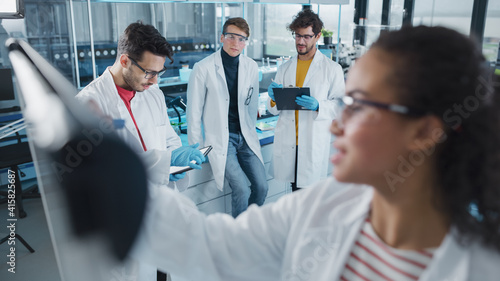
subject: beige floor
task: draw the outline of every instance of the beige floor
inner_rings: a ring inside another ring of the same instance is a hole
[[[57,268],[56,261],[43,209],[42,203],[40,198],[26,199],[23,201],[25,210],[28,214],[26,218],[16,220],[16,233],[24,238],[36,252],[31,253],[17,240],[15,245],[16,263],[16,274],[8,272],[9,265],[7,263],[10,246],[6,242],[0,245],[0,280],[5,281],[61,281]],[[9,234],[7,227],[8,223],[8,215],[7,204],[0,204],[0,237],[2,238]]]

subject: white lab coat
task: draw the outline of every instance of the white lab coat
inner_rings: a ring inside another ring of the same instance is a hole
[[[309,87],[311,96],[317,99],[319,103],[319,111],[299,110],[298,143],[297,186],[306,187],[321,179],[327,178],[328,170],[329,156],[331,137],[329,127],[333,119],[337,117],[338,110],[333,99],[343,96],[345,92],[345,87],[343,71],[340,65],[336,63],[317,50],[304,81],[303,87]],[[280,114],[274,133],[273,162],[271,173],[277,181],[294,182],[296,147],[295,110],[279,111],[276,106],[272,107],[268,98],[268,110],[275,115]],[[274,81],[287,87],[296,85],[297,55],[279,67]]]
[[[220,50],[195,64],[190,77],[187,92],[187,106],[188,140],[190,144],[198,143],[202,146],[213,145],[213,150],[208,157],[218,189],[222,191],[224,183],[224,176],[229,138],[228,122],[229,106],[230,99]],[[259,93],[258,70],[257,63],[241,53],[239,60],[238,73],[238,104],[241,132],[247,144],[263,163],[260,145],[255,127],[256,123]],[[250,91],[252,91],[251,98],[249,105],[244,105]]]
[[[167,185],[172,188],[176,188],[182,191],[186,189],[188,184],[188,179],[187,177],[174,183],[169,183],[169,174],[171,155],[171,151],[183,145],[182,142],[171,126],[167,113],[164,95],[157,85],[153,85],[147,90],[143,92],[137,92],[131,103],[131,109],[145,144],[147,151],[144,152],[140,139],[133,121],[124,103],[119,95],[109,69],[106,69],[103,74],[88,85],[75,97],[84,103],[90,100],[94,101],[102,111],[104,115],[116,119],[121,119],[125,120],[125,128],[116,130],[120,138],[126,142],[143,160],[148,173],[148,179],[152,185],[158,187]]]
[[[144,92],[137,92],[131,103],[131,109],[148,151],[144,151],[136,128],[128,110],[119,95],[108,67],[101,76],[93,81],[82,90],[75,98],[84,103],[90,100],[94,101],[102,111],[104,115],[112,118],[125,120],[125,127],[116,131],[120,138],[126,142],[142,159],[148,173],[148,179],[150,195],[154,197],[157,191],[165,186],[182,191],[186,189],[189,183],[188,176],[176,182],[169,182],[169,173],[171,157],[171,151],[182,146],[182,142],[171,126],[168,116],[164,95],[157,85],[152,86]],[[122,270],[128,272],[129,280],[146,281],[156,281],[156,267],[146,263],[130,260],[124,266]]]
[[[166,188],[149,204],[145,223],[131,256],[154,263],[159,267],[180,276],[183,275],[192,280],[263,281],[290,281],[301,280],[322,281],[339,280],[356,239],[365,220],[368,216],[373,195],[373,190],[370,186],[337,183],[333,177],[318,183],[312,188],[285,196],[276,202],[261,207],[251,206],[235,220],[227,214],[219,213],[207,216],[197,211],[196,206],[187,198]],[[436,251],[432,260],[419,279],[423,281],[446,280],[458,281],[463,280],[497,280],[500,275],[500,254],[475,243],[468,246],[460,246],[451,230]]]

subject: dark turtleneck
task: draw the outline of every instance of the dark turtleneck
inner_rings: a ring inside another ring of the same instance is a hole
[[[238,74],[239,56],[233,57],[226,53],[222,47],[221,52],[221,56],[228,88],[230,100],[229,108],[228,123],[229,131],[234,133],[240,132],[240,127],[238,107]]]

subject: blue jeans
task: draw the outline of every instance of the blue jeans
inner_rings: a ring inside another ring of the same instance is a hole
[[[250,149],[241,133],[231,133],[230,131],[226,164],[225,169],[225,178],[232,190],[232,213],[233,217],[237,217],[241,213],[246,210],[249,205],[255,203],[259,206],[263,204],[267,195],[268,189],[264,165],[253,151]],[[246,179],[247,176],[251,184],[249,189]]]

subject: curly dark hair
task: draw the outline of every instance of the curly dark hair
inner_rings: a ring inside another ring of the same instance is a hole
[[[136,61],[141,61],[144,52],[148,51],[158,56],[169,57],[171,65],[173,62],[173,50],[171,45],[167,41],[159,32],[155,27],[151,25],[143,24],[142,21],[138,21],[129,25],[119,39],[117,48],[118,58],[122,54],[126,54]]]
[[[390,54],[393,69],[388,78],[390,83],[398,89],[400,103],[421,109],[440,117],[446,126],[445,135],[447,139],[436,147],[438,173],[440,183],[439,190],[435,190],[437,199],[436,206],[449,216],[452,226],[457,227],[459,242],[466,243],[477,239],[500,252],[500,115],[499,80],[487,65],[479,47],[474,41],[455,31],[442,27],[404,27],[400,30],[384,34],[371,46]],[[471,208],[477,209],[477,213],[471,212]]]
[[[288,25],[287,28],[289,31],[294,32],[298,29],[301,28],[306,28],[312,25],[312,29],[315,35],[321,32],[321,30],[323,27],[323,23],[317,14],[316,14],[310,9],[306,9],[301,11],[294,17],[294,18],[291,24]]]

